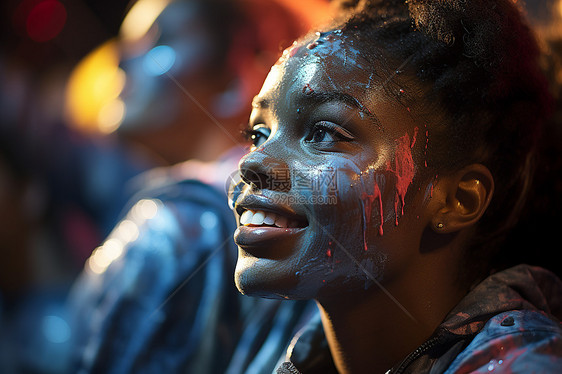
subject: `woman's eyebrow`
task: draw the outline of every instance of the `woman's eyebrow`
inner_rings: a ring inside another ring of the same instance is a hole
[[[313,90],[309,90],[303,95],[299,95],[299,101],[306,103],[319,104],[336,101],[342,102],[348,105],[356,108],[369,117],[380,127],[380,121],[377,116],[373,113],[359,100],[355,97],[349,94],[343,92],[335,91],[329,91],[325,92]]]

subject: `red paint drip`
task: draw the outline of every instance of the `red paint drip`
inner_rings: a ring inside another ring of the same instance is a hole
[[[398,205],[400,201],[402,205],[401,210],[401,214],[404,215],[405,197],[407,191],[413,180],[415,172],[415,167],[412,155],[412,149],[415,145],[418,129],[416,126],[411,142],[408,133],[396,140],[397,145],[394,160],[394,169],[391,165],[389,160],[386,167],[388,171],[394,174],[396,178],[395,212],[395,224],[398,225]]]
[[[372,208],[374,201],[378,199],[380,220],[379,228],[378,229],[379,235],[383,236],[383,221],[384,217],[383,213],[382,196],[379,186],[375,183],[373,191],[373,194],[365,194],[361,197],[364,201],[365,205],[364,204],[366,225],[368,227],[371,220]],[[366,236],[366,229],[363,233],[364,239],[364,250],[366,251],[368,250]]]
[[[416,126],[414,129],[414,133],[412,137],[411,144],[410,142],[410,147],[412,150],[415,144],[417,139],[418,129]]]
[[[380,226],[379,224],[379,235],[383,236],[383,219],[384,221],[383,214],[382,195],[379,186],[375,183],[374,190],[374,194],[375,198],[378,198],[379,202]]]
[[[314,88],[313,90],[308,82],[307,85],[306,83],[304,87],[303,86],[302,92],[308,94],[306,95],[311,94],[314,92]]]

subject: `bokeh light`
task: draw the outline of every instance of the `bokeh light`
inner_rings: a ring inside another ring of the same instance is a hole
[[[112,262],[122,256],[126,245],[138,239],[140,231],[139,225],[142,225],[147,220],[153,219],[162,205],[161,201],[157,199],[142,199],[133,206],[127,218],[118,224],[109,237],[103,244],[95,249],[87,261],[86,269],[95,274],[102,274]],[[213,217],[207,217],[207,220],[213,219]]]
[[[26,30],[29,37],[35,41],[40,42],[44,42],[54,39],[62,30],[66,22],[67,14],[65,7],[59,1],[53,0],[45,0],[34,6],[29,13],[26,20]]]
[[[66,91],[66,102],[65,106],[67,122],[72,127],[87,133],[109,133],[117,129],[125,113],[125,106],[118,98],[125,84],[126,76],[123,70],[119,68],[119,54],[114,40],[110,40],[100,46],[85,57],[73,70],[68,81]]]
[[[148,75],[155,76],[161,75],[169,71],[173,65],[175,61],[176,57],[176,53],[172,47],[165,45],[160,45],[151,49],[143,58],[143,67],[145,71]]]
[[[48,315],[43,318],[42,325],[42,329],[43,333],[47,340],[53,343],[62,343],[66,342],[70,339],[71,335],[71,330],[69,325],[64,319],[59,316],[55,315]]]
[[[156,19],[164,9],[170,2],[170,0],[138,0],[127,14],[121,26],[120,33],[120,37],[125,41],[130,42],[135,41],[143,37],[154,23]]]

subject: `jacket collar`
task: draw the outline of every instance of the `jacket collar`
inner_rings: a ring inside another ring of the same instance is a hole
[[[491,275],[480,283],[466,295],[448,315],[439,328],[455,335],[471,335],[477,333],[492,316],[510,310],[539,310],[557,319],[562,319],[562,281],[555,275],[546,269],[525,265],[520,265]]]
[[[511,310],[538,310],[558,320],[562,320],[562,281],[551,272],[543,268],[524,265],[520,265],[491,275],[474,287],[457,305],[448,315],[427,342],[437,342],[441,351],[446,351],[466,338],[470,338],[479,332],[491,317],[500,313]],[[287,359],[304,372],[318,367],[318,363],[322,362],[335,371],[319,318],[315,318],[294,338],[288,350]],[[427,344],[432,349],[434,345]]]

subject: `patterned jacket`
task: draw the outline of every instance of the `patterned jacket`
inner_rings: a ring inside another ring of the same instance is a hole
[[[69,296],[69,309],[72,315],[73,355],[70,373],[136,374],[185,373],[220,374],[271,373],[294,333],[315,307],[314,303],[260,299],[241,295],[235,287],[233,275],[237,257],[237,249],[232,238],[236,223],[227,203],[225,182],[229,174],[236,170],[239,156],[235,154],[219,162],[207,163],[192,161],[169,168],[151,171],[149,187],[133,200],[132,206],[101,247],[95,250]]]
[[[412,373],[486,373],[490,372],[509,373],[562,373],[562,328],[560,322],[562,315],[562,283],[558,277],[543,268],[520,265],[489,276],[468,293],[448,315],[429,339],[388,372],[393,374]],[[336,373],[322,329],[320,318],[315,318],[297,335],[289,349],[288,361],[283,363],[276,371],[280,374]]]

